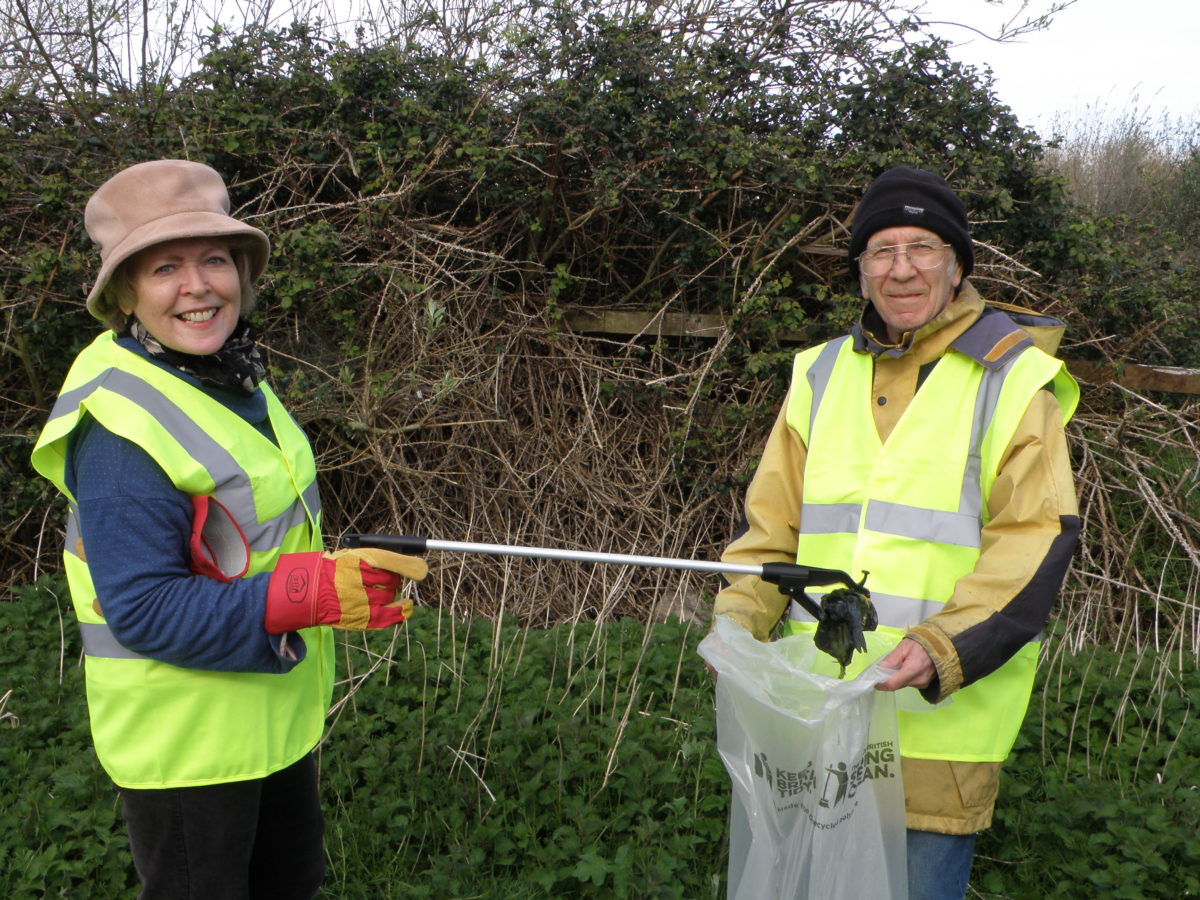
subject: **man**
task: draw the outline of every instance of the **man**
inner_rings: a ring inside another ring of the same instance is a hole
[[[1029,702],[1041,633],[1078,539],[1079,521],[1064,427],[1078,402],[1078,388],[1061,362],[1036,347],[1027,330],[983,300],[968,281],[974,260],[965,206],[941,177],[902,166],[884,173],[866,190],[853,219],[848,262],[868,303],[852,334],[797,354],[790,388],[745,500],[745,524],[722,558],[729,563],[791,561],[869,574],[868,584],[881,624],[846,675],[851,676],[878,658],[895,671],[878,689],[892,691],[911,686],[936,708],[900,715],[900,743],[906,799],[910,896],[915,900],[964,897],[977,833],[990,825],[1002,763],[1010,750]],[[719,593],[714,608],[764,640],[786,612],[785,633],[813,633],[814,620],[770,585],[748,575]]]

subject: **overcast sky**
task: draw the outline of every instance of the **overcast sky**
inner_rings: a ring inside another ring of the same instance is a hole
[[[1079,0],[1060,13],[1047,30],[1032,34],[1016,44],[996,44],[961,28],[943,27],[939,31],[957,44],[950,56],[968,64],[989,65],[994,71],[996,95],[1014,110],[1020,121],[1047,137],[1056,120],[1122,120],[1132,110],[1159,123],[1164,116],[1194,124],[1200,117],[1200,3],[1195,0]],[[1009,0],[998,7],[983,0],[927,0],[926,17],[963,22],[987,30],[1020,5],[1016,0]],[[1030,1],[1034,9],[1045,10],[1046,2]]]

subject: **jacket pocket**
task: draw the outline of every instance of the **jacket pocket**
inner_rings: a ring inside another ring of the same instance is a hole
[[[950,761],[949,765],[958,789],[962,805],[966,808],[988,806],[994,803],[998,793],[1001,764],[996,762],[972,762]]]

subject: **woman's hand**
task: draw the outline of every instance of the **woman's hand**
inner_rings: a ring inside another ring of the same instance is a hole
[[[404,578],[419,582],[428,572],[423,559],[376,548],[359,548],[327,552],[307,552],[281,555],[267,585],[265,627],[270,635],[320,625],[330,625],[339,629],[357,631],[383,628],[398,624],[412,615],[412,601],[398,596]]]

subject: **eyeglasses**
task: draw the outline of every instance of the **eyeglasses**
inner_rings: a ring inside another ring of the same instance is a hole
[[[888,274],[898,254],[902,251],[911,265],[918,269],[926,270],[938,267],[944,258],[943,251],[952,245],[944,243],[925,241],[883,246],[864,251],[856,258],[864,274],[876,277]]]

